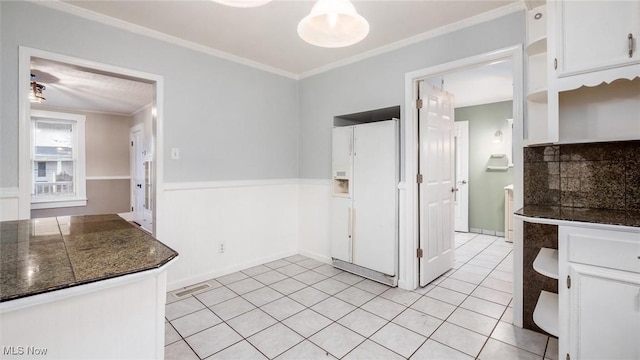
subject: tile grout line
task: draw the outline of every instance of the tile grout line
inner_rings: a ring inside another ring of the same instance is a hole
[[[281,320],[272,318],[274,317],[267,313],[266,314],[275,321],[275,323],[255,333],[256,334],[280,323],[285,327],[301,337],[303,339],[281,353],[276,356],[278,356],[290,350],[294,347],[305,341],[309,341],[310,343],[326,352],[327,351],[322,348],[309,339],[331,325],[336,324],[340,326],[345,326],[337,322],[350,314],[359,309],[370,314],[372,313],[361,307],[374,300],[374,299],[379,298],[398,304],[405,308],[389,320],[385,319],[385,323],[376,331],[367,337],[363,337],[363,340],[343,356],[346,356],[356,349],[366,341],[369,340],[396,354],[396,352],[383,345],[378,343],[370,339],[384,327],[393,322],[393,324],[425,338],[425,339],[412,354],[411,356],[419,349],[423,346],[426,341],[430,339],[434,341],[431,337],[443,323],[447,321],[453,313],[449,314],[446,319],[442,320],[442,323],[432,332],[430,336],[425,336],[392,321],[396,319],[410,308],[415,311],[417,311],[410,306],[412,306],[423,297],[427,297],[441,302],[442,300],[431,297],[427,294],[439,286],[441,281],[426,292],[422,293],[412,291],[410,292],[419,295],[414,301],[406,304],[383,296],[383,294],[391,289],[391,288],[377,294],[366,289],[359,288],[356,285],[364,281],[364,278],[352,284],[343,281],[339,279],[333,279],[337,276],[344,273],[349,273],[343,271],[329,276],[323,273],[315,271],[318,268],[327,264],[320,264],[319,266],[311,267],[300,266],[305,269],[304,271],[289,275],[278,270],[292,264],[298,264],[298,263],[306,260],[307,259],[302,259],[296,262],[291,261],[284,258],[276,261],[284,261],[289,262],[289,265],[280,266],[275,268],[272,268],[264,264],[255,266],[255,267],[264,266],[269,269],[263,272],[252,275],[248,275],[241,271],[245,278],[226,283],[226,284],[220,282],[221,286],[216,288],[217,289],[223,287],[237,295],[234,298],[223,301],[216,304],[212,304],[212,306],[226,302],[239,297],[244,300],[250,303],[255,308],[248,311],[244,312],[226,320],[220,320],[225,324],[233,329],[242,339],[228,347],[232,346],[244,340],[248,341],[245,337],[241,335],[226,322],[244,314],[259,308],[263,313],[264,311],[262,307],[283,298],[287,298],[292,301],[299,303],[289,296],[307,288],[311,288],[328,296],[327,298],[309,306],[302,304],[303,310],[290,315]],[[331,322],[308,336],[304,336],[282,322],[306,310],[309,310],[317,314],[326,318],[323,314],[319,313],[314,309],[312,307],[331,298],[340,301],[355,307],[337,319],[336,320],[330,319]],[[474,285],[474,289],[468,294],[459,292],[459,291],[442,286],[441,288],[465,295],[465,301],[470,297],[489,302],[506,307],[499,319],[497,319],[496,326],[500,322],[506,311],[508,311],[509,304],[505,305],[486,299],[481,298],[472,294],[476,289],[482,286],[482,282],[491,277],[490,275],[495,271],[503,271],[496,268],[500,267],[512,252],[510,251],[502,257],[492,268],[486,268],[490,271],[485,275],[472,272],[475,275],[482,276],[482,280],[478,283],[468,283],[467,281],[454,278],[450,278],[452,279]],[[275,291],[282,296],[277,299],[275,299],[258,306],[247,299],[243,296],[263,288],[268,288]],[[357,306],[336,296],[348,290],[354,288],[363,291],[373,296],[372,298]],[[270,286],[282,281],[289,280],[287,279],[292,279],[301,283],[305,286],[289,294],[285,294]],[[251,279],[263,285],[258,288],[243,293],[241,294],[227,286],[230,285],[241,280]],[[326,292],[313,286],[328,279],[331,279],[338,281],[347,285],[346,288],[332,294]],[[270,271],[275,271],[285,276],[285,279],[268,284],[267,285],[254,277]],[[498,241],[499,237],[490,243],[486,244],[482,249],[478,251],[470,258],[459,266],[454,268],[454,271],[445,278],[447,278],[459,271],[466,271],[460,269],[481,254]],[[325,278],[322,280],[308,283],[294,278],[297,276],[310,271],[319,274]],[[199,299],[195,296],[206,292],[190,295],[203,305],[210,311],[214,312]],[[481,234],[478,234],[456,248],[460,248]],[[173,327],[171,322],[189,314],[186,314],[172,320],[168,320],[169,324]],[[361,336],[361,334],[354,332],[351,328],[345,327],[345,328]],[[487,287],[488,289],[501,292],[501,290]],[[455,309],[461,308],[462,301]],[[180,339],[185,340],[179,332]],[[442,302],[453,306],[454,305],[444,301]],[[217,353],[228,348],[227,346],[225,349],[218,350]],[[466,309],[465,310],[476,313],[475,311]],[[462,327],[461,328],[471,331],[473,330]],[[497,280],[502,280],[499,278],[494,278]],[[216,289],[212,289],[207,291],[212,291]],[[202,308],[196,311],[204,310]],[[478,314],[486,316],[486,315],[478,313]],[[191,336],[196,334],[196,333],[189,335]],[[445,343],[441,345],[447,346]],[[378,315],[372,314],[372,315],[376,316]],[[490,338],[490,334],[487,338]],[[254,347],[253,344],[249,343]],[[479,266],[485,268],[487,267]],[[461,350],[455,349],[457,351]],[[262,354],[264,354],[258,350]]]

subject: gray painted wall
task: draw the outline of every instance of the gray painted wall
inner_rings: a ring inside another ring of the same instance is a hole
[[[164,76],[164,130],[165,182],[252,179],[295,178],[298,173],[298,86],[297,81],[157,40],[26,2],[14,2],[0,1],[1,86],[0,133],[0,187],[18,187],[18,96],[17,92],[18,62],[18,49],[20,45]],[[170,160],[169,148],[180,147],[181,160]]]
[[[465,107],[455,109],[455,121],[469,121],[469,228],[504,232],[504,187],[513,183],[513,167],[506,171],[487,171],[487,167],[491,154],[509,153],[510,144],[506,141],[499,143],[493,143],[495,133],[498,129],[506,135],[508,130],[508,124],[505,120],[513,117],[513,105],[512,101]]]
[[[330,179],[331,167],[331,131],[334,116],[399,105],[403,108],[400,116],[404,117],[404,89],[405,73],[523,43],[525,39],[525,14],[523,10],[494,20],[431,39],[387,53],[301,80],[299,86],[299,111],[300,115],[299,134],[299,174],[300,178],[321,179]]]

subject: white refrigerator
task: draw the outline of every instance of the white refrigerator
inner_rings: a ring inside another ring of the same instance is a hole
[[[397,286],[398,262],[398,192],[399,170],[399,120],[394,119],[351,126],[336,127],[333,130],[332,165],[333,179],[331,249],[333,265],[344,270],[393,286]]]

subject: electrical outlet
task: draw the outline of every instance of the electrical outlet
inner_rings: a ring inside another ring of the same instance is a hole
[[[219,253],[224,253],[225,251],[225,244],[226,243],[223,242],[219,243],[218,249]]]

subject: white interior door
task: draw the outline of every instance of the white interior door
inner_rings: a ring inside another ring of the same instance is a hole
[[[468,220],[469,214],[469,190],[468,179],[469,157],[469,121],[454,121],[455,147],[455,175],[456,179],[455,206],[455,231],[462,232],[469,232]]]
[[[419,110],[418,128],[419,156],[419,171],[422,176],[422,181],[419,185],[419,240],[423,255],[419,262],[420,274],[420,286],[424,286],[453,267],[455,259],[454,236],[454,195],[456,186],[454,175],[454,128],[453,95],[437,89],[421,80],[419,93],[422,100],[422,106]]]
[[[131,148],[130,160],[131,162],[131,204],[133,220],[139,224],[142,224],[143,218],[144,190],[144,169],[143,165],[144,161],[143,146],[143,130],[141,126],[132,127],[130,132]]]

